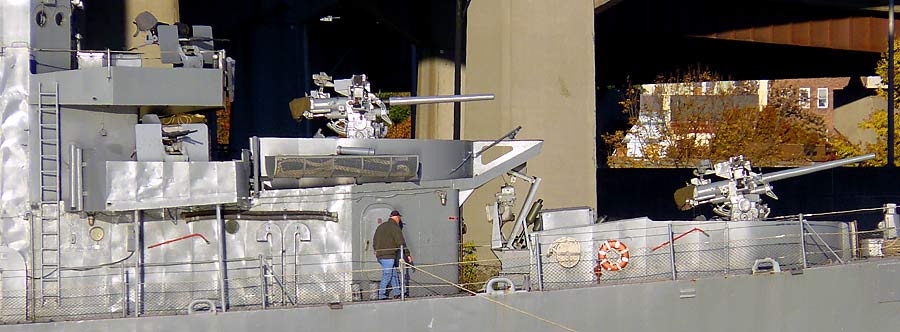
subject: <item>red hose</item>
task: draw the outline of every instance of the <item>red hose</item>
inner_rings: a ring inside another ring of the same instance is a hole
[[[702,233],[708,237],[710,235],[703,230],[695,227],[695,228],[683,233],[676,237],[672,240],[673,242],[685,236],[690,233],[697,231],[701,232]],[[669,240],[653,248],[652,249],[651,251],[655,251],[660,248],[665,246],[665,245],[669,244]]]
[[[166,241],[156,244],[149,246],[148,249],[151,248],[157,247],[174,242],[186,239],[193,237],[199,237],[204,240],[206,244],[210,244],[210,243],[203,235],[198,233],[194,233],[189,235],[174,239]]]

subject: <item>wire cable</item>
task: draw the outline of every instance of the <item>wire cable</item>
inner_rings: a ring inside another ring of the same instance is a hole
[[[576,330],[562,324],[542,317],[535,314],[515,307],[493,299],[486,296],[477,296],[479,293],[474,292],[448,280],[440,277],[425,270],[418,270],[429,275],[430,276],[464,291],[498,305],[544,322],[558,327],[568,331],[577,332]],[[401,260],[400,264],[409,265]]]
[[[828,216],[848,214],[852,214],[868,212],[881,211],[886,209],[883,207],[878,207],[876,208],[865,208],[849,210],[834,211],[830,212],[802,214],[803,217],[811,217]],[[782,220],[786,219],[799,218],[800,214],[793,215],[788,215],[769,218],[766,220]]]
[[[27,276],[33,280],[38,280],[46,278],[58,271],[88,271],[98,269],[104,267],[118,264],[127,260],[133,256],[134,252],[133,251],[128,255],[121,259],[115,261],[97,265],[90,266],[74,267],[63,267],[55,268],[46,274],[39,277]]]
[[[87,271],[97,269],[104,267],[118,264],[127,260],[134,255],[134,250],[125,257],[116,261],[111,262],[92,266],[76,267],[65,267],[61,268],[62,270]]]

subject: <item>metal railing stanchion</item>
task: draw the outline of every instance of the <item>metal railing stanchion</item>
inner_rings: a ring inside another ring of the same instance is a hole
[[[669,249],[671,276],[672,280],[677,280],[677,274],[675,257],[674,246],[674,229],[673,224],[669,223],[667,228],[668,232],[669,244]]]
[[[111,79],[112,77],[111,72],[112,60],[111,56],[112,52],[109,48],[106,50],[107,70],[107,77],[106,75],[107,80]]]
[[[122,293],[123,298],[122,313],[122,317],[127,318],[129,310],[129,299],[130,301],[129,293],[128,276],[128,272],[126,267],[124,261],[120,263],[121,270],[120,275],[121,273]]]
[[[404,253],[405,253],[403,244],[400,247],[400,252],[398,264],[397,264],[399,271],[400,294],[401,300],[405,300],[405,277],[406,263]]]
[[[723,232],[723,245],[725,253],[725,260],[724,269],[726,276],[730,271],[730,231],[728,226],[728,222],[725,222],[725,226]]]
[[[220,302],[222,312],[227,312],[228,306],[228,291],[226,255],[225,232],[225,222],[222,215],[222,205],[216,205],[216,219],[218,243],[217,250],[218,248],[219,290]]]
[[[266,276],[266,266],[264,263],[263,257],[260,253],[258,256],[258,261],[260,281],[260,287],[262,307],[265,311],[268,305],[268,294]]]
[[[534,239],[532,243],[535,247],[533,252],[534,254],[536,264],[538,289],[539,291],[543,291],[544,285],[544,279],[541,248],[540,238],[540,234],[534,234]]]
[[[143,307],[141,301],[143,301],[142,291],[143,289],[143,240],[142,242],[143,234],[142,225],[141,221],[142,215],[140,210],[136,210],[134,213],[134,230],[135,254],[137,255],[134,268],[136,280],[134,289],[135,289],[134,299],[135,299],[134,317],[139,317]]]
[[[854,221],[850,222],[848,226],[849,230],[848,234],[850,238],[850,250],[851,248],[850,258],[853,259],[857,258],[858,254],[858,222],[854,220]]]
[[[798,223],[800,227],[800,238],[801,252],[802,266],[805,270],[808,266],[806,246],[805,232],[804,221],[804,216],[801,212],[799,215],[799,221]]]

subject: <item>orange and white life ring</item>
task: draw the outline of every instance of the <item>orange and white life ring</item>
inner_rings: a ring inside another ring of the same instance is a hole
[[[599,265],[608,271],[618,271],[624,268],[629,263],[630,254],[626,246],[623,242],[616,240],[607,240],[599,247],[598,256]],[[618,256],[613,262],[606,256],[611,250],[615,250]]]

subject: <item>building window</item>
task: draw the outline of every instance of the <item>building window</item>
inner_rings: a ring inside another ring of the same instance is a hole
[[[799,91],[799,102],[801,107],[805,108],[809,108],[810,106],[811,89],[809,88],[800,88]]]
[[[817,107],[821,109],[824,108],[828,108],[829,92],[828,88],[818,88],[817,91]]]

